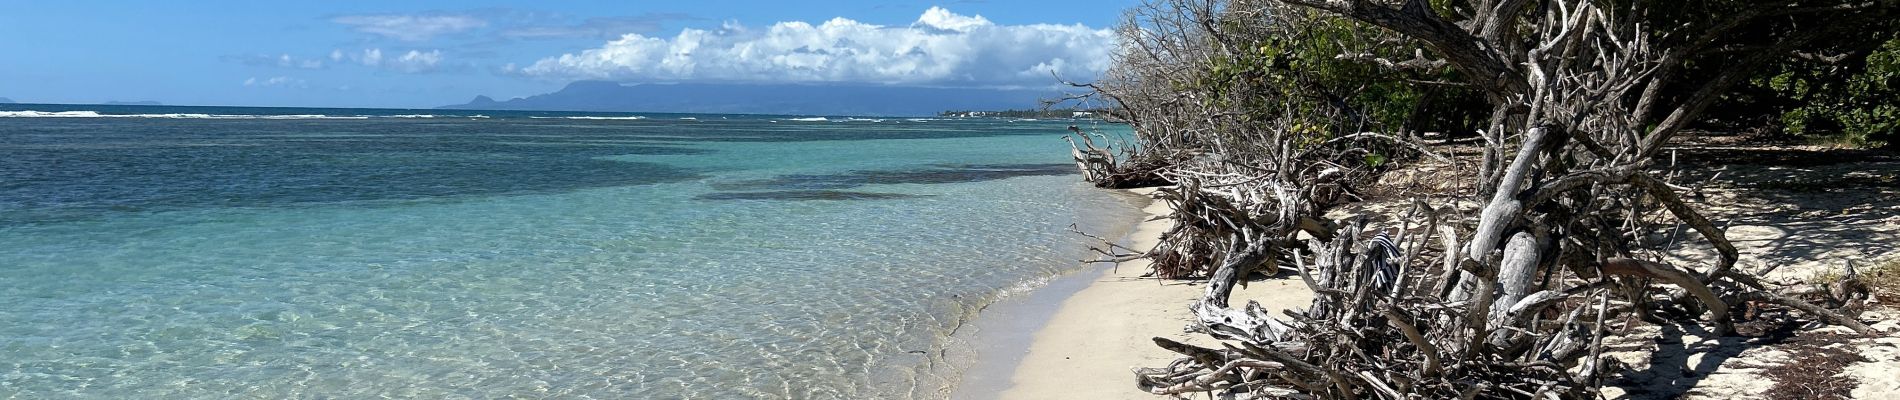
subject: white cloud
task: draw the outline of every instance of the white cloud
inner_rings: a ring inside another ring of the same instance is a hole
[[[277,65],[281,67],[291,68],[312,69],[319,69],[323,67],[323,61],[315,59],[298,59],[286,54],[281,54],[277,61]]]
[[[1107,68],[1116,40],[1112,31],[1076,25],[998,25],[980,16],[961,15],[933,6],[909,26],[895,27],[869,24],[838,17],[817,25],[799,21],[781,22],[759,31],[730,22],[715,30],[686,29],[670,39],[629,33],[594,49],[542,59],[518,70],[521,74],[556,79],[601,79],[627,81],[691,81],[849,82],[962,86],[1035,86],[1052,84],[1051,70],[1071,79],[1090,79]]]
[[[300,58],[286,53],[274,56],[262,54],[235,56],[224,56],[220,58],[226,61],[235,62],[253,66],[301,69],[321,69],[326,66],[325,62],[318,58]]]
[[[363,49],[360,54],[353,58],[356,61],[366,66],[376,67],[381,65],[382,57],[382,53],[381,49]]]
[[[243,85],[249,87],[283,87],[302,88],[307,86],[305,80],[281,76],[261,79],[255,77],[249,78],[243,81]]]
[[[394,69],[399,71],[408,72],[422,72],[434,70],[442,60],[442,56],[440,50],[432,50],[426,53],[415,50],[412,50],[397,57],[387,63],[386,68]]]
[[[437,36],[467,31],[488,26],[486,21],[472,16],[462,15],[419,15],[377,14],[375,15],[350,15],[331,18],[332,22],[349,26],[355,31],[387,37],[405,41],[416,42],[427,41]]]
[[[953,13],[941,7],[932,7],[925,12],[912,27],[923,27],[952,32],[966,32],[986,26],[993,25],[990,21],[980,16],[964,16]]]
[[[441,50],[432,50],[425,52],[418,50],[411,50],[407,52],[385,57],[383,50],[379,48],[369,48],[354,52],[346,53],[339,49],[333,50],[330,56],[333,60],[341,62],[345,60],[369,67],[374,67],[409,73],[415,73],[435,71],[442,65],[443,56]]]

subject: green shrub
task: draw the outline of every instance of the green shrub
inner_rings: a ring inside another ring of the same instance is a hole
[[[1736,115],[1749,113],[1772,116],[1767,122],[1778,128],[1783,135],[1812,141],[1861,147],[1900,147],[1900,37],[1893,32],[1880,32],[1863,44],[1841,43],[1820,52],[1802,53],[1754,77],[1730,101],[1739,108],[1731,108],[1726,116],[1746,122],[1747,117]]]

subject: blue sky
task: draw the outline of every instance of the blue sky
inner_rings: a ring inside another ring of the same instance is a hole
[[[480,93],[500,99],[550,92],[575,79],[602,79],[626,82],[800,82],[816,84],[877,84],[947,87],[1024,87],[1048,84],[1051,69],[1082,80],[1104,68],[1113,40],[1108,30],[1132,1],[735,1],[713,0],[541,2],[464,1],[330,1],[308,2],[240,1],[0,1],[0,97],[35,103],[95,103],[109,101],[156,101],[178,105],[357,107],[426,107],[463,102]]]

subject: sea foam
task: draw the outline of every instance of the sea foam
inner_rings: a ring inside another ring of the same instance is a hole
[[[531,116],[530,119],[559,119],[582,120],[643,120],[648,117],[640,116],[612,117],[604,116],[579,116],[553,117]]]

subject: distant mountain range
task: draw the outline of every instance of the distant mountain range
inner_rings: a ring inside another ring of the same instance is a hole
[[[948,109],[1002,109],[1035,107],[1041,99],[1059,96],[1056,91],[905,87],[849,85],[745,84],[653,84],[627,85],[604,81],[577,81],[556,92],[502,101],[478,95],[470,103],[437,107],[442,109],[695,113],[867,116],[929,116]]]
[[[7,104],[14,103],[16,102],[8,98],[2,97],[0,97],[0,104]]]

